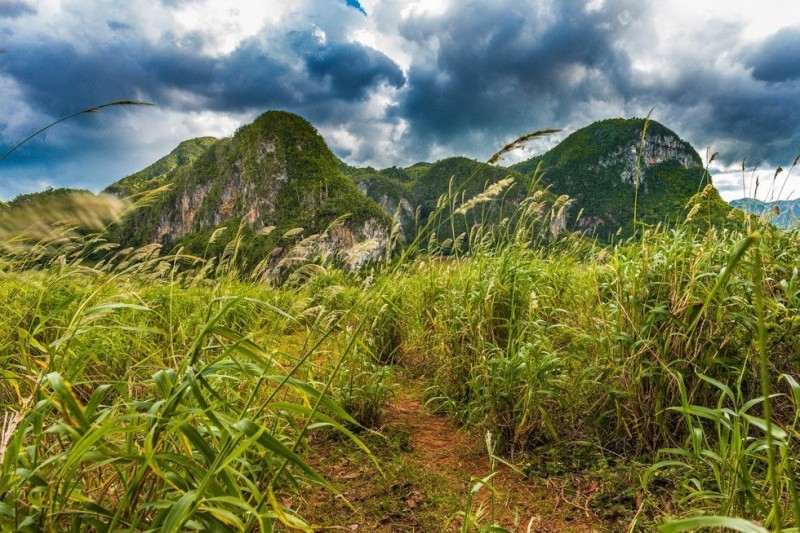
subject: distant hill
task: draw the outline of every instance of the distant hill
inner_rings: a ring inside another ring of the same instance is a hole
[[[120,196],[128,196],[154,189],[166,184],[167,178],[171,172],[178,168],[191,163],[201,155],[212,145],[219,140],[213,137],[200,137],[181,142],[174,150],[151,165],[112,184],[102,191]]]
[[[474,224],[492,225],[513,213],[515,208],[530,192],[530,180],[518,172],[461,157],[452,157],[433,163],[419,163],[406,168],[393,167],[381,170],[343,166],[344,171],[364,193],[384,208],[388,214],[395,216],[401,225],[406,240],[410,240],[419,228],[423,227],[431,214],[435,211],[440,197],[452,194],[451,206],[443,211],[444,216],[485,191],[490,186],[508,178],[510,180],[496,198],[455,217],[451,224],[442,224],[437,231],[437,237],[441,240],[468,232]]]
[[[90,191],[84,189],[56,188],[48,187],[47,189],[38,192],[23,194],[19,195],[0,208],[5,209],[12,209],[26,207],[34,207],[49,202],[55,202],[69,198],[77,194],[82,194],[91,195]]]
[[[415,215],[420,225],[434,209],[438,198],[452,188],[462,190],[464,199],[476,196],[487,186],[509,177],[515,182],[502,199],[459,221],[461,232],[470,224],[481,221],[493,223],[536,189],[547,188],[550,200],[565,194],[573,200],[566,225],[568,229],[609,241],[618,231],[624,236],[632,234],[637,178],[639,183],[637,221],[649,224],[684,221],[693,200],[710,183],[695,149],[669,129],[654,121],[649,122],[647,133],[642,146],[642,130],[646,122],[641,119],[611,119],[598,122],[577,131],[546,153],[507,168],[494,166],[460,157],[449,158],[435,163],[419,163],[410,167],[382,169],[341,167],[366,194],[399,219],[407,236],[413,232]],[[731,209],[711,187],[694,201],[703,200],[702,223],[718,223],[726,217]]]
[[[754,215],[766,217],[773,224],[778,227],[785,229],[797,227],[800,223],[800,199],[768,202],[750,198],[743,198],[729,202],[732,206]]]
[[[338,168],[338,160],[311,124],[294,114],[272,110],[261,115],[252,123],[242,127],[231,137],[216,141],[204,140],[184,146],[184,153],[195,153],[193,149],[211,143],[201,154],[165,174],[157,174],[158,163],[135,175],[145,179],[125,178],[106,190],[131,191],[131,184],[151,184],[153,180],[171,184],[171,188],[150,205],[138,210],[120,229],[119,240],[128,245],[139,245],[155,241],[170,247],[180,245],[197,254],[214,253],[215,248],[208,249],[211,235],[224,226],[231,234],[242,223],[246,231],[244,247],[252,262],[281,247],[288,246],[302,238],[324,232],[332,222],[346,215],[346,219],[327,236],[327,253],[335,255],[369,239],[376,249],[386,245],[391,220],[377,204],[365,196]],[[284,234],[292,229],[290,238]]]
[[[687,203],[709,183],[700,157],[690,144],[682,140],[672,131],[655,121],[650,121],[643,144],[642,133],[645,123],[644,119],[610,119],[597,122],[575,132],[545,154],[514,165],[509,169],[530,175],[537,167],[542,171],[541,182],[557,195],[566,194],[575,201],[570,215],[582,214],[575,226],[576,230],[608,239],[620,229],[624,235],[632,232],[637,179],[639,184],[637,214],[638,221],[651,224],[668,221],[674,222],[685,218]],[[716,221],[724,218],[730,209],[713,189],[706,199],[712,216]]]

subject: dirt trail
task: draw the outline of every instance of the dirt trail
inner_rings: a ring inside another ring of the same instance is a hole
[[[419,400],[407,393],[399,395],[387,408],[387,428],[397,427],[409,431],[412,451],[410,459],[421,467],[434,471],[463,489],[465,500],[467,491],[478,479],[482,479],[492,473],[485,438],[460,430],[446,417],[432,414],[425,410]],[[571,509],[567,512],[558,509],[562,505],[569,506],[562,498],[559,489],[545,486],[537,486],[521,481],[519,475],[500,463],[495,464],[497,473],[490,482],[494,490],[494,499],[491,498],[492,491],[485,487],[479,491],[473,504],[473,514],[480,506],[484,517],[480,524],[487,525],[494,522],[512,531],[552,532],[561,531],[603,531],[592,527],[593,517],[589,511]],[[569,520],[562,519],[569,514]]]
[[[360,531],[460,531],[469,491],[476,481],[490,474],[491,469],[484,436],[458,429],[447,417],[432,414],[422,406],[420,389],[407,382],[410,387],[402,389],[387,406],[382,432],[393,442],[393,446],[372,447],[387,475],[383,479],[362,456],[342,456],[340,448],[331,448],[314,461],[314,466],[338,487],[354,509],[320,490],[299,512],[317,524],[320,529]],[[485,487],[479,491],[470,512],[479,515],[480,526],[494,523],[512,531],[527,532],[601,532],[610,530],[593,515],[586,504],[591,495],[567,498],[557,482],[528,482],[499,462],[496,466],[497,473],[491,481],[495,494]]]

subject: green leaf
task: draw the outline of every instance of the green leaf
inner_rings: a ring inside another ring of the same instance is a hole
[[[337,416],[352,424],[360,427],[359,423],[342,408],[331,399],[330,396],[322,394],[307,383],[301,381],[294,378],[276,375],[272,376],[266,376],[265,379],[287,386],[311,397],[316,400],[319,400],[321,405],[328,409]]]
[[[683,519],[669,522],[659,527],[659,533],[678,533],[696,530],[702,528],[710,527],[725,528],[743,533],[770,533],[765,528],[744,519],[718,516],[702,516]]]
[[[47,379],[51,385],[56,395],[68,413],[74,418],[82,432],[88,431],[90,427],[90,422],[86,416],[83,408],[73,394],[70,386],[58,372],[53,372],[47,375]]]
[[[271,434],[268,430],[248,419],[242,419],[234,424],[233,428],[239,431],[249,437],[255,437],[258,443],[265,448],[283,457],[300,468],[305,472],[313,479],[330,490],[334,491],[332,486],[318,473],[312,468],[297,454],[275,438]]]
[[[194,490],[186,493],[171,507],[170,511],[166,517],[164,522],[161,526],[160,530],[165,533],[169,533],[181,531],[184,524],[189,518],[198,495]]]

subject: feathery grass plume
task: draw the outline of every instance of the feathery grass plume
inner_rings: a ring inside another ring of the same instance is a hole
[[[797,166],[800,159],[800,154],[798,154],[791,165],[789,170],[786,174],[784,178],[783,184],[782,184],[777,196],[777,200],[780,200],[782,197],[784,189],[789,177]]]
[[[695,203],[687,214],[685,220],[686,222],[690,222],[700,209],[701,209],[702,205],[699,203]]]
[[[9,409],[3,414],[2,421],[0,428],[0,468],[2,468],[9,445],[16,431],[20,424],[27,415],[27,411],[30,405],[32,397],[28,397],[20,401],[21,402],[16,409]]]
[[[258,231],[258,235],[265,236],[269,235],[270,234],[275,230],[275,226],[265,226],[265,227]]]
[[[545,129],[524,134],[513,141],[507,144],[497,152],[490,157],[487,162],[489,164],[494,164],[500,161],[503,155],[511,151],[524,147],[526,143],[534,139],[548,135],[560,132],[560,129]]]
[[[0,161],[4,160],[12,153],[26,143],[38,135],[50,128],[65,121],[84,114],[92,114],[109,107],[140,106],[154,106],[157,104],[141,101],[125,100],[118,101],[107,103],[85,109],[76,113],[71,114],[53,122],[36,131],[18,143],[11,148],[0,157]]]
[[[212,233],[208,240],[209,245],[214,243],[219,237],[221,235],[226,231],[227,231],[227,227],[226,226],[222,226],[220,227],[215,229]]]
[[[515,183],[515,179],[512,176],[504,179],[500,180],[486,188],[483,192],[475,196],[464,203],[454,211],[454,214],[461,215],[465,214],[479,204],[492,201],[503,193],[506,189],[511,187]]]
[[[282,238],[289,239],[297,236],[301,234],[304,230],[304,228],[298,227],[289,230],[285,232],[282,236]]]
[[[765,197],[769,201],[775,200],[774,193],[775,195],[775,184],[779,175],[785,170],[780,166],[778,166],[775,171],[774,175],[769,188]]]
[[[373,258],[376,252],[382,252],[381,242],[376,239],[368,239],[363,241],[355,243],[354,245],[343,252],[344,265],[349,269],[356,269],[362,266]]]
[[[105,231],[108,225],[120,219],[128,208],[128,202],[112,195],[103,194],[96,196],[90,193],[76,192],[56,197],[46,198],[20,204],[13,203],[8,207],[0,210],[0,249],[22,261],[32,263],[40,262],[48,257],[55,257],[61,254],[73,254],[78,253],[95,240],[87,237],[87,233]]]
[[[652,107],[644,120],[640,140],[640,144],[637,151],[636,170],[634,185],[633,218],[633,235],[636,235],[639,198],[639,189],[641,184],[642,170],[642,162],[644,155],[647,139],[646,135],[651,121],[651,117],[656,107]]]

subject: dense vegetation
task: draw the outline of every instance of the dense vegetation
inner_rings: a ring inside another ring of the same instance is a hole
[[[625,237],[633,234],[633,222],[655,225],[663,222],[673,223],[684,220],[687,200],[711,183],[699,156],[689,144],[680,140],[675,133],[657,122],[640,119],[610,119],[597,122],[573,133],[555,147],[543,155],[512,166],[512,170],[529,173],[539,168],[542,173],[542,183],[555,193],[568,195],[575,202],[570,216],[581,218],[574,223],[575,229],[583,229],[605,241],[611,240],[618,233]],[[671,155],[683,158],[691,164],[686,166],[671,158],[655,162],[648,161],[648,155],[640,150],[646,137],[652,145],[663,139],[674,139],[675,145]],[[730,208],[713,189],[706,205],[706,217],[718,224],[724,220]],[[628,181],[619,178],[626,171],[634,170]]]
[[[0,323],[0,525],[14,530],[309,530],[350,525],[359,512],[383,515],[365,527],[395,530],[418,508],[413,528],[472,531],[526,530],[517,508],[495,514],[501,465],[523,487],[560,488],[552,513],[564,501],[600,530],[685,531],[717,526],[745,532],[796,531],[800,521],[796,479],[800,422],[800,230],[786,231],[737,210],[723,209],[695,154],[697,168],[666,160],[647,166],[639,185],[620,182],[612,214],[619,230],[612,243],[568,231],[576,201],[540,188],[549,179],[555,193],[580,172],[593,172],[598,188],[580,206],[591,211],[604,179],[619,178],[622,163],[602,155],[635,139],[637,121],[607,121],[581,131],[523,169],[530,177],[461,158],[379,171],[341,166],[311,126],[292,114],[271,112],[228,139],[191,142],[148,171],[127,178],[126,192],[144,193],[133,206],[116,196],[57,190],[19,198],[0,209],[0,291],[5,319]],[[464,487],[447,487],[403,463],[413,437],[385,424],[393,402],[412,387],[429,411],[446,417],[468,433],[485,435],[486,468]],[[326,236],[346,212],[355,223],[389,219],[379,206],[397,214],[407,241],[361,270],[349,268],[333,255],[300,253]],[[207,187],[194,215],[198,225],[165,247],[131,238],[133,229],[147,235],[191,187]],[[233,169],[236,186],[272,203],[275,226],[266,231],[239,215],[222,222],[214,211],[230,193],[219,178]],[[390,496],[376,504],[345,489],[353,476],[331,476],[325,465],[344,457],[368,466],[367,494]],[[342,504],[317,513],[320,490]],[[290,261],[269,259],[276,245]],[[672,133],[653,122],[655,136]]]
[[[122,250],[108,243],[104,227],[88,234],[64,223],[40,240],[26,239],[24,223],[4,235],[0,285],[6,318],[0,327],[1,397],[4,415],[0,447],[0,512],[7,527],[26,530],[57,529],[140,530],[305,528],[347,516],[303,516],[301,503],[315,485],[335,492],[338,484],[309,466],[316,442],[334,442],[339,450],[371,457],[366,427],[378,428],[394,386],[389,369],[398,369],[426,383],[428,405],[474,431],[489,431],[493,454],[514,466],[529,483],[568,471],[580,452],[581,469],[604,480],[591,506],[608,529],[642,528],[672,520],[664,531],[681,531],[721,523],[745,531],[779,530],[800,521],[795,485],[800,387],[796,380],[800,341],[800,240],[797,232],[782,231],[733,213],[726,227],[701,230],[689,222],[668,230],[652,229],[614,246],[598,245],[566,232],[555,238],[550,228],[564,206],[533,195],[516,205],[516,224],[473,226],[466,237],[468,253],[429,236],[424,253],[412,243],[401,256],[362,272],[344,273],[331,263],[307,264],[269,285],[242,277],[229,254],[217,262],[182,253],[163,255],[152,245]],[[435,205],[434,220],[447,220],[484,204],[445,197]],[[439,517],[466,530],[490,524],[487,516],[473,509],[470,495],[459,518]],[[689,216],[703,212],[705,199],[698,196]],[[110,204],[107,215],[118,215],[124,204]]]

